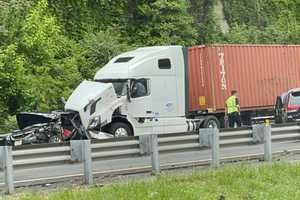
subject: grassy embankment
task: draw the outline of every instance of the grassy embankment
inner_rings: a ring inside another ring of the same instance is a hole
[[[242,165],[228,166],[218,170],[198,170],[188,174],[175,176],[173,175],[164,175],[158,176],[154,180],[140,181],[108,185],[103,187],[79,188],[71,188],[45,195],[41,194],[32,194],[26,193],[19,195],[17,199],[26,200],[38,200],[42,199],[61,200],[77,199],[92,200],[97,199],[120,200],[131,200],[136,199],[141,200],[148,199],[167,200],[165,199],[180,200],[193,200],[206,199],[211,200],[226,199],[230,200],[241,199],[248,200],[252,199],[271,200],[280,199],[284,200],[293,199],[300,199],[300,164],[276,163],[272,165],[254,165],[250,166]]]

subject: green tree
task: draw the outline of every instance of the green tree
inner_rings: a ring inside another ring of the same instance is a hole
[[[298,11],[300,7],[300,2],[296,0],[250,0],[252,1],[244,0],[223,0],[226,17],[232,28],[229,34],[226,35],[226,40],[230,42],[244,43],[246,41],[249,43],[262,43],[273,44],[277,43],[288,44],[300,44],[299,29],[300,31],[299,25],[300,15]],[[238,36],[244,36],[241,38]]]
[[[112,26],[124,26],[124,20],[126,15],[125,10],[126,4],[124,0],[59,0],[61,1],[54,0],[48,0],[50,9],[54,14],[64,29],[66,35],[73,39],[80,40],[87,34],[105,30]]]
[[[188,13],[187,1],[183,0],[170,1],[168,0],[158,0],[156,1],[135,1],[134,0],[135,4],[130,5],[135,7],[130,9],[131,15],[127,19],[127,26],[124,33],[127,37],[130,44],[137,44],[141,46],[154,45],[184,45],[188,46],[194,44],[196,41],[197,34],[196,30],[193,26],[193,21],[192,17]]]
[[[8,114],[14,114],[19,110],[33,110],[38,104],[40,111],[47,111],[59,108],[59,98],[63,96],[67,97],[75,86],[82,79],[78,71],[76,66],[73,49],[73,42],[63,35],[61,28],[56,22],[55,18],[49,12],[46,0],[40,0],[29,10],[25,16],[19,14],[19,9],[9,8],[9,15],[18,16],[18,26],[14,26],[12,21],[9,21],[8,15],[6,18],[5,27],[8,32],[0,59],[1,86],[3,86],[2,91],[3,106],[2,110]]]
[[[219,27],[216,22],[216,17],[215,17],[213,12],[214,0],[189,0],[190,5],[189,12],[191,16],[193,16],[194,21],[193,26],[196,28],[198,35],[196,44],[220,43],[224,42],[224,37]]]
[[[29,11],[33,5],[33,1],[16,0],[13,0],[9,1],[0,1],[0,47],[3,46],[8,45],[15,42],[15,41],[19,40],[20,35],[20,30],[24,24],[24,19]]]
[[[21,103],[24,90],[25,81],[24,76],[25,68],[24,70],[25,61],[24,57],[21,56],[16,53],[16,45],[9,45],[6,49],[0,52],[0,122],[4,123],[4,121],[8,116],[8,114],[15,114],[18,108]]]
[[[82,41],[79,42],[78,45],[77,62],[78,68],[83,78],[87,79],[91,79],[95,76],[96,71],[106,64],[111,58],[131,48],[128,45],[123,43],[120,35],[111,30],[106,31],[100,31],[94,34],[94,33],[87,34]]]
[[[59,25],[57,25],[55,18],[49,13],[47,1],[45,0],[40,0],[34,8],[29,13],[21,30],[21,34],[19,46],[19,51],[23,53],[27,60],[26,73],[28,75],[29,101],[38,103],[42,111],[48,111],[57,108],[59,101],[59,97],[70,93],[71,89],[81,78],[77,70],[74,58],[73,57],[72,42],[64,36]]]

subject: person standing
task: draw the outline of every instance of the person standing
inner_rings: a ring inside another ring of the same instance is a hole
[[[235,123],[237,123],[237,126],[240,127],[241,127],[241,121],[240,110],[239,101],[237,97],[237,92],[236,90],[232,90],[231,92],[231,96],[226,100],[225,107],[225,117],[228,116],[229,126],[230,128],[234,128]]]

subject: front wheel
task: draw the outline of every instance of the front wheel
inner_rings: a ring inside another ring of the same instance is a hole
[[[112,123],[110,128],[109,132],[116,137],[124,137],[131,136],[133,135],[132,131],[130,127],[127,123],[121,122],[114,122],[116,123]]]

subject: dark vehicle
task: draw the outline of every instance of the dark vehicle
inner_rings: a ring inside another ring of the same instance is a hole
[[[6,135],[0,136],[0,145],[10,145],[14,146],[23,145],[33,144],[54,143],[58,143],[65,142],[70,140],[91,139],[91,138],[98,139],[109,138],[113,136],[102,132],[96,129],[85,131],[79,122],[78,114],[69,112],[54,111],[51,113],[39,113],[23,112],[16,115],[17,122],[19,129],[12,132]]]
[[[280,96],[277,97],[275,108],[275,123],[282,123],[298,121],[300,120],[300,88],[290,89],[287,93],[284,93]]]
[[[68,113],[64,112],[59,112],[55,111],[51,113],[36,113],[24,112],[17,114],[16,119],[17,117],[17,122],[19,129],[14,131],[11,133],[4,136],[0,138],[0,144],[10,144],[14,146],[30,144],[57,143],[74,139],[86,139],[86,135],[80,135],[81,132],[69,129],[73,131],[69,131],[63,127],[67,124],[65,118]],[[68,121],[70,121],[74,123],[72,119]]]
[[[19,130],[16,130],[11,133],[9,139],[12,140],[13,145],[35,144],[48,143],[55,143],[63,141],[64,139],[60,121],[60,113],[56,112],[50,113],[37,113],[23,112],[16,115]]]

